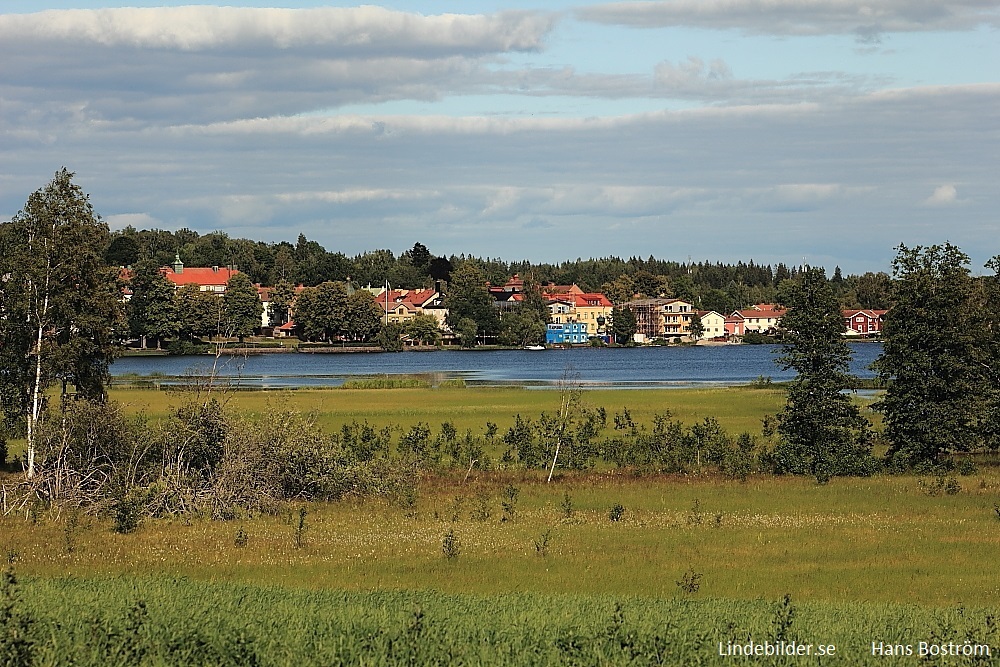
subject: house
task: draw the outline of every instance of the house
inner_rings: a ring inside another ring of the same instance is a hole
[[[589,339],[586,322],[569,322],[567,323],[552,323],[547,325],[546,338],[546,343],[551,345],[556,344],[576,344],[587,343]]]
[[[738,310],[732,314],[725,318],[725,331],[727,336],[734,337],[739,337],[743,336],[745,332],[744,323],[744,319]]]
[[[774,333],[780,326],[781,318],[786,309],[774,304],[758,304],[748,309],[733,312],[732,317],[742,317],[743,334],[752,331],[757,333],[766,334]]]
[[[439,293],[434,289],[405,290],[381,289],[377,291],[368,289],[373,293],[376,304],[380,306],[384,314],[383,322],[392,323],[405,323],[419,314],[432,314],[442,323],[447,313],[446,309],[441,308],[441,298]]]
[[[587,324],[587,331],[589,336],[607,338],[607,326],[610,321],[612,311],[614,307],[611,301],[602,293],[571,293],[566,295],[571,300],[576,321]]]
[[[867,338],[881,336],[886,310],[859,309],[842,311],[845,324],[844,336]]]
[[[701,321],[702,327],[702,338],[706,339],[723,338],[727,336],[726,325],[727,318],[716,311],[696,311]]]
[[[161,267],[160,273],[170,281],[178,288],[184,285],[193,284],[198,285],[200,290],[221,294],[225,292],[227,284],[230,278],[240,272],[234,267],[185,267],[178,254],[175,254],[175,259],[172,265]]]

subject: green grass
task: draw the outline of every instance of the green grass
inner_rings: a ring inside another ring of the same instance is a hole
[[[751,660],[769,665],[832,664],[868,665],[901,663],[871,655],[871,641],[917,645],[918,641],[971,642],[997,649],[1000,638],[987,610],[973,608],[929,610],[913,606],[787,602],[673,598],[665,599],[522,593],[498,596],[397,591],[338,592],[199,582],[163,577],[29,580],[19,588],[23,598],[15,612],[34,621],[29,630],[37,664],[332,665],[482,664],[491,665],[724,665]],[[746,659],[719,656],[719,644],[744,643],[749,639],[759,642],[787,641],[836,647],[833,662],[811,658]],[[929,664],[974,664],[952,661]]]
[[[423,478],[415,506],[397,507],[379,501],[309,504],[303,542],[295,543],[299,505],[289,504],[283,513],[221,523],[193,516],[147,520],[134,535],[114,534],[109,519],[85,516],[75,525],[68,509],[17,510],[0,519],[0,554],[14,554],[22,582],[19,608],[34,618],[42,664],[104,664],[138,646],[149,664],[411,664],[464,662],[468,664],[650,664],[731,664],[735,659],[717,656],[717,641],[773,639],[781,614],[778,601],[788,593],[796,609],[789,636],[809,643],[836,643],[844,664],[887,664],[869,654],[871,640],[908,644],[932,640],[981,641],[1000,651],[995,622],[1000,581],[995,565],[1000,539],[1000,471],[987,470],[958,480],[963,489],[955,495],[929,495],[932,480],[909,476],[833,480],[824,486],[804,478],[752,476],[745,484],[715,476],[636,477],[622,472],[563,473],[550,485],[539,471],[454,473]],[[234,392],[223,397],[232,410],[253,415],[291,407],[316,414],[326,430],[354,420],[380,425],[451,422],[480,434],[487,420],[505,429],[517,414],[533,417],[556,408],[558,392],[440,387]],[[713,415],[731,432],[759,432],[761,416],[779,411],[784,393],[773,389],[586,391],[585,402],[614,414],[627,406],[636,421],[648,424],[653,414],[668,409],[688,424]],[[115,388],[111,397],[156,419],[184,398],[176,392]],[[502,521],[501,492],[511,483],[520,489],[514,520]],[[458,558],[445,559],[441,542],[453,530],[460,548]],[[137,602],[146,604],[148,618],[136,629]],[[697,576],[698,591],[683,591],[684,576]],[[621,522],[608,520],[614,505],[625,507]],[[799,659],[765,664],[820,664]],[[537,547],[547,533],[545,555]]]
[[[513,423],[515,415],[536,418],[542,411],[555,412],[559,404],[559,392],[513,388],[472,388],[448,386],[405,388],[372,388],[362,379],[363,388],[235,392],[223,394],[225,402],[236,411],[257,415],[271,409],[292,407],[304,413],[314,413],[320,426],[330,431],[352,421],[367,421],[377,427],[392,424],[407,428],[419,422],[426,422],[436,429],[442,422],[452,421],[460,432],[470,429],[479,435],[488,421],[496,423],[502,432]],[[610,416],[627,408],[638,423],[651,423],[653,414],[669,410],[678,418],[689,424],[714,415],[729,432],[760,432],[762,416],[780,411],[784,401],[784,392],[776,389],[727,388],[719,389],[636,390],[596,390],[583,393],[584,404],[593,408],[604,407]],[[128,410],[154,417],[165,415],[184,400],[184,393],[133,388],[112,388],[109,396],[125,405]]]
[[[152,571],[210,581],[222,580],[355,590],[386,589],[433,589],[453,593],[493,594],[523,592],[671,597],[677,593],[676,581],[689,567],[702,574],[702,596],[773,600],[787,592],[802,600],[916,603],[933,606],[993,604],[1000,590],[993,559],[1000,542],[1000,524],[993,510],[1000,486],[997,476],[960,478],[965,488],[955,496],[928,496],[914,477],[838,479],[823,487],[804,479],[760,477],[743,484],[712,478],[636,479],[614,475],[567,476],[547,485],[538,475],[474,475],[471,481],[427,480],[415,508],[404,509],[376,503],[310,505],[304,549],[293,542],[297,515],[265,516],[241,522],[163,520],[147,522],[136,535],[110,533],[110,522],[94,520],[73,535],[74,550],[66,549],[67,523],[45,514],[35,527],[13,516],[0,521],[0,549],[18,551],[24,573],[42,576],[142,575]],[[521,489],[515,521],[501,522],[500,490],[511,481]],[[441,553],[442,536],[452,528],[463,546],[456,563],[444,563]],[[551,528],[548,557],[538,558],[533,542]],[[608,510],[617,503],[626,507],[622,522],[609,522]],[[471,519],[483,497],[491,516],[483,522]],[[559,507],[568,492],[576,512],[568,521]],[[233,539],[240,528],[248,534],[247,547],[237,547]]]

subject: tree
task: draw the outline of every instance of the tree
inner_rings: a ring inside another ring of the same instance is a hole
[[[627,345],[632,343],[634,336],[637,331],[637,323],[635,315],[629,308],[622,306],[618,306],[613,309],[611,315],[611,331],[617,345]]]
[[[496,334],[499,329],[499,319],[496,307],[486,285],[486,279],[480,268],[471,262],[464,262],[453,274],[443,303],[448,310],[447,323],[456,333],[462,320],[469,319],[475,323],[478,331],[483,334]]]
[[[307,288],[298,295],[295,302],[295,321],[299,325],[302,336],[308,340],[334,341],[344,329],[348,295],[344,283],[327,281],[314,288]]]
[[[440,331],[438,321],[433,315],[423,314],[418,314],[406,322],[403,326],[403,332],[412,340],[425,345],[433,345],[437,343],[440,338]]]
[[[603,284],[602,288],[602,292],[616,305],[624,303],[633,299],[636,292],[636,285],[630,276],[624,274],[619,276],[614,280]]]
[[[356,341],[367,341],[376,336],[380,328],[384,312],[383,308],[377,304],[374,296],[370,292],[362,290],[354,292],[347,297],[345,302],[343,332],[348,339]]]
[[[462,347],[468,349],[474,348],[477,342],[476,338],[478,333],[478,327],[474,319],[468,318],[464,318],[460,320],[455,328],[455,332],[459,338]]]
[[[412,266],[425,273],[429,264],[433,257],[426,246],[421,243],[417,242],[409,252],[409,258]]]
[[[501,323],[500,343],[507,346],[522,347],[529,345],[537,345],[545,343],[547,329],[545,322],[541,321],[536,312],[519,308],[503,316]]]
[[[689,331],[691,338],[695,341],[701,339],[704,334],[704,326],[700,315],[696,312],[691,315],[689,327]]]
[[[822,268],[808,268],[798,273],[796,279],[786,281],[781,299],[788,309],[781,319],[786,335],[779,362],[785,370],[794,369],[798,374],[788,388],[785,406],[778,416],[778,429],[781,439],[774,453],[778,471],[813,475],[822,483],[834,475],[860,474],[865,471],[870,458],[869,425],[857,405],[841,391],[852,382],[848,372],[851,352],[843,337],[845,326],[838,302]]]
[[[150,260],[144,260],[136,265],[130,281],[132,294],[126,309],[129,327],[132,337],[141,338],[145,348],[147,336],[156,339],[156,348],[160,349],[162,340],[176,335],[180,328],[175,300],[175,287],[166,277],[161,274],[157,265]]]
[[[433,280],[446,282],[450,280],[453,267],[450,261],[444,257],[436,257],[429,261],[428,269],[428,273]]]
[[[127,267],[138,263],[140,256],[140,246],[134,235],[135,229],[130,227],[131,233],[122,233],[114,236],[105,253],[105,260],[111,266]]]
[[[980,443],[979,422],[990,381],[990,362],[981,339],[987,335],[979,287],[966,268],[970,259],[955,246],[947,243],[928,247],[899,245],[893,264],[893,305],[887,314],[883,331],[883,352],[874,365],[880,378],[889,383],[885,394],[875,407],[884,414],[885,434],[890,442],[890,455],[901,465],[935,462],[949,452],[968,451]]]
[[[379,331],[376,340],[381,348],[388,352],[400,352],[404,349],[401,338],[402,332],[402,325],[395,322],[384,324]]]
[[[197,284],[187,284],[178,288],[174,295],[178,317],[178,335],[186,340],[191,340],[196,337],[213,336],[221,333],[223,325],[223,298],[212,292],[202,291]]]
[[[45,415],[44,402],[46,387],[59,381],[63,406],[71,384],[81,398],[103,402],[110,364],[119,350],[125,328],[118,271],[106,265],[104,257],[110,238],[108,227],[94,211],[88,196],[72,180],[73,174],[62,168],[48,185],[32,194],[23,209],[11,221],[0,226],[0,364],[0,395],[6,415],[25,419],[27,436],[27,476],[34,476],[38,429]]]
[[[227,282],[226,291],[223,297],[223,308],[225,327],[225,333],[231,336],[237,336],[241,345],[246,337],[251,336],[261,324],[263,305],[259,298],[257,290],[245,273],[240,272],[233,274]]]
[[[287,323],[289,319],[289,310],[295,296],[295,290],[293,285],[287,280],[279,280],[270,293],[268,318],[271,325],[276,327]]]

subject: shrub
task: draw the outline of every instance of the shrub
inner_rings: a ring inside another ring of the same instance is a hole
[[[453,529],[450,529],[444,536],[442,542],[442,553],[447,560],[452,561],[459,557],[461,550],[461,545]]]
[[[519,489],[512,484],[508,484],[503,491],[501,505],[503,513],[501,520],[503,522],[512,522],[516,516],[516,505],[519,494]]]
[[[675,582],[679,589],[685,594],[693,594],[699,591],[703,574],[695,571],[691,566],[681,577],[680,579]]]
[[[144,508],[139,499],[133,494],[123,496],[115,502],[113,510],[113,531],[122,534],[130,534],[136,531],[140,525]]]
[[[611,522],[620,522],[624,515],[625,509],[623,505],[617,502],[609,511],[608,517]]]
[[[542,533],[540,537],[534,540],[534,545],[537,556],[546,557],[548,553],[548,549],[551,541],[552,528],[548,528]]]

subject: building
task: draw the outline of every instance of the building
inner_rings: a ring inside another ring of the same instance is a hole
[[[630,309],[636,317],[637,328],[636,337],[637,342],[644,342],[659,338],[680,337],[689,336],[691,320],[695,310],[692,304],[683,300],[674,298],[635,299],[623,305]]]
[[[867,338],[880,336],[883,328],[886,310],[862,309],[858,310],[842,310],[845,324],[845,336]]]
[[[172,265],[161,267],[160,273],[170,281],[178,288],[184,285],[193,284],[198,285],[200,290],[221,294],[225,292],[227,284],[230,278],[240,272],[234,267],[185,267],[178,254],[175,254],[175,259]]]
[[[442,322],[448,311],[440,307],[441,298],[439,293],[432,289],[408,290],[383,289],[377,290],[368,290],[373,293],[376,303],[381,307],[384,314],[383,321],[389,323],[405,323],[419,314],[432,314]]]
[[[701,321],[702,327],[702,338],[706,339],[723,338],[727,336],[726,324],[727,318],[716,311],[696,311]]]
[[[582,322],[569,322],[565,323],[552,323],[547,325],[546,338],[546,343],[550,345],[559,344],[580,344],[589,342],[589,337],[586,323]]]
[[[736,311],[731,316],[742,318],[743,334],[751,331],[762,334],[774,334],[780,326],[781,318],[786,309],[774,304],[758,304],[749,309]]]

